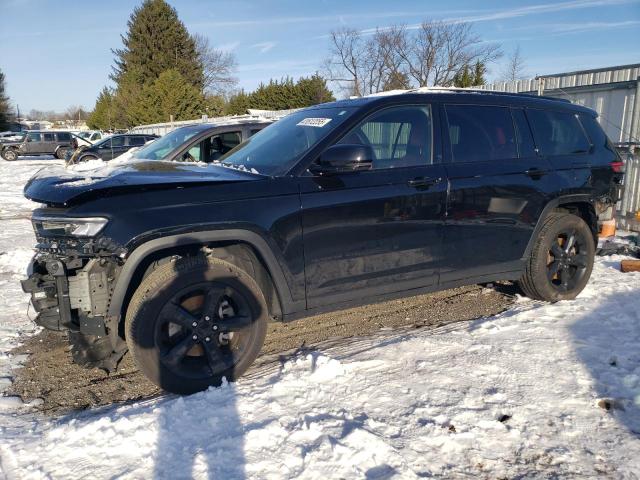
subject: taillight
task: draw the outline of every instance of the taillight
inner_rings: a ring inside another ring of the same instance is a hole
[[[613,161],[609,163],[611,168],[615,173],[623,173],[625,168],[625,163],[622,161]]]

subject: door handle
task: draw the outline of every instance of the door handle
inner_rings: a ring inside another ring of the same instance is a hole
[[[440,177],[436,178],[424,177],[418,177],[407,182],[408,186],[416,188],[427,188],[431,186],[435,185],[441,182],[442,178]]]
[[[527,175],[532,178],[539,178],[549,173],[548,171],[533,167],[534,168],[530,168],[524,172]]]

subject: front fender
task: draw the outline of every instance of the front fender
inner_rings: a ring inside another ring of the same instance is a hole
[[[226,229],[224,230],[192,232],[165,236],[153,239],[138,245],[130,254],[124,264],[117,279],[111,299],[107,315],[112,318],[120,316],[132,280],[136,271],[149,255],[159,251],[179,247],[212,243],[235,241],[247,243],[257,251],[265,262],[274,283],[282,308],[284,312],[299,310],[301,301],[294,301],[283,271],[274,253],[264,238],[257,233],[242,229]]]

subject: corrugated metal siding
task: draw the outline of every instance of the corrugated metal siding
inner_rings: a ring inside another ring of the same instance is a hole
[[[543,76],[533,79],[522,80],[511,82],[497,82],[487,85],[476,87],[480,89],[517,93],[537,94],[542,86],[543,95],[567,99],[574,103],[594,109],[599,115],[599,122],[611,140],[616,143],[640,142],[640,108],[636,105],[638,101],[637,95],[640,72],[640,64],[635,64],[605,69],[589,70]],[[639,118],[634,119],[634,115]]]

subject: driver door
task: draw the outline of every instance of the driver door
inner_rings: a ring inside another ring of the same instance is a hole
[[[24,152],[27,154],[32,154],[39,153],[41,145],[42,138],[42,134],[37,132],[29,132],[27,136],[24,148]]]
[[[371,170],[338,172],[330,175],[310,175],[301,177],[301,195],[307,301],[308,309],[437,284],[442,251],[442,243],[447,184],[438,141],[434,141],[434,133],[440,131],[430,105],[408,105],[379,110],[345,135],[338,143],[369,145],[375,154]]]

